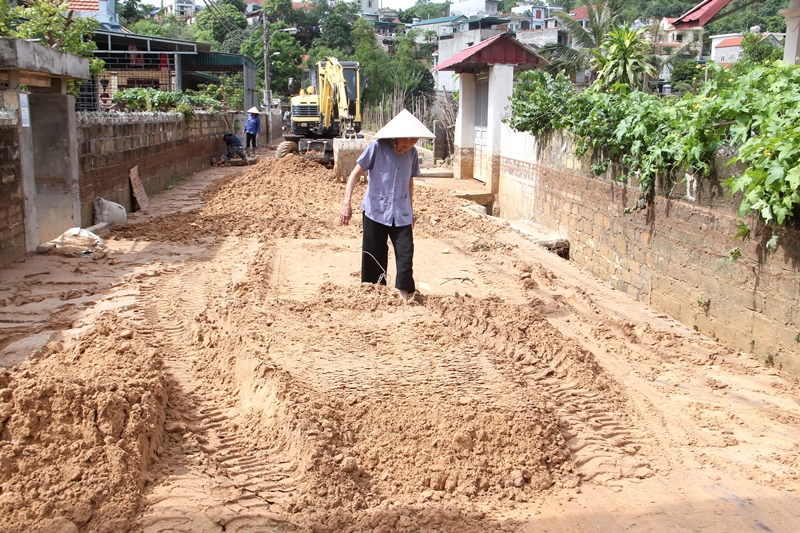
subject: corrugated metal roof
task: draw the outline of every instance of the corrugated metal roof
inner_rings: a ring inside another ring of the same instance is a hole
[[[725,7],[734,0],[704,0],[673,22],[673,26],[678,29],[703,26],[721,11]]]
[[[464,50],[445,60],[434,68],[435,71],[448,71],[465,72],[481,70],[490,65],[499,64],[516,65],[521,70],[527,70],[544,65],[547,62],[530,48],[516,40],[509,33],[502,33]]]
[[[467,18],[463,15],[452,15],[454,16],[443,17],[431,19],[423,20],[416,23],[412,24],[412,26],[428,25],[435,24],[439,24],[443,23],[452,22],[460,18]]]

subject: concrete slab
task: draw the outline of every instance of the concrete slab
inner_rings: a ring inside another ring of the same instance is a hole
[[[13,70],[44,74],[59,78],[89,79],[89,59],[72,54],[59,51],[34,43],[19,39],[0,38],[0,70]]]

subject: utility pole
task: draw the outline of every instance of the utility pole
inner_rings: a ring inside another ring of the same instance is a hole
[[[262,6],[261,11],[261,22],[264,26],[264,99],[268,114],[271,108],[272,110],[272,91],[269,90],[270,79],[269,78],[269,30],[269,22],[267,22],[267,16]]]

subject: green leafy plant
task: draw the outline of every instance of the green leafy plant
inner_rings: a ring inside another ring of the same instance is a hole
[[[215,111],[223,109],[223,103],[215,99],[202,95],[193,95],[176,92],[167,92],[152,88],[130,88],[114,93],[113,102],[121,107],[135,111],[160,112],[176,111],[184,114],[188,118],[193,115],[196,109]]]
[[[531,70],[519,74],[514,85],[512,102],[511,106],[512,116],[503,120],[517,131],[527,131],[536,135],[563,128],[562,118],[568,114],[568,106],[570,101],[576,94],[576,90],[567,77],[560,73],[554,76],[539,70]]]

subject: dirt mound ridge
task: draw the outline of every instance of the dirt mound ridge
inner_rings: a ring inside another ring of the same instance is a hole
[[[92,332],[72,341],[51,344],[40,360],[16,368],[16,372],[0,376],[0,519],[6,532],[37,532],[40,525],[52,520],[64,532],[78,525],[85,532],[124,532],[131,528],[142,503],[140,499],[149,467],[159,449],[166,402],[165,379],[161,371],[161,356],[136,338],[132,327],[112,314],[99,320]]]

